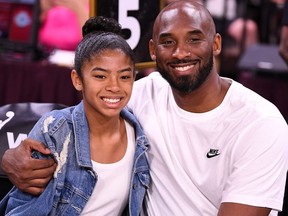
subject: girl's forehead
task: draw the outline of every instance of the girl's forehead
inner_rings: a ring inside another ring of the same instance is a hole
[[[108,49],[110,50],[103,50],[102,52],[92,55],[90,59],[88,60],[83,64],[84,68],[94,67],[96,66],[100,66],[107,69],[111,67],[115,67],[115,65],[120,67],[127,66],[132,66],[133,64],[132,59],[125,53],[122,50],[118,49],[112,49],[114,50]]]
[[[96,55],[93,55],[97,58],[105,57],[108,56],[106,57],[110,56],[125,55],[125,54],[122,50],[117,48],[118,49],[104,49],[94,54]]]
[[[100,61],[108,58],[110,59],[112,58],[116,60],[117,59],[124,59],[122,58],[130,59],[130,57],[120,49],[107,49],[99,52],[95,53],[91,56],[90,61]]]

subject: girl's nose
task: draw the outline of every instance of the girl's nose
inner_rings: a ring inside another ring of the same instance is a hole
[[[119,80],[115,78],[111,78],[107,84],[106,89],[107,91],[111,91],[116,92],[120,91],[120,86],[118,81]]]

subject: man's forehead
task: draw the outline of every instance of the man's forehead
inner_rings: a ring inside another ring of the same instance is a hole
[[[156,23],[160,24],[161,25],[166,22],[168,21],[175,22],[183,21],[184,22],[195,21],[202,22],[201,18],[202,18],[206,19],[203,17],[206,16],[203,6],[194,1],[195,2],[187,1],[176,1],[164,8],[156,19]]]
[[[174,28],[184,26],[191,29],[197,29],[202,30],[206,32],[208,30],[212,31],[211,26],[213,29],[212,22],[212,18],[209,17],[209,12],[206,11],[203,5],[196,3],[198,2],[184,1],[178,1],[173,3],[165,8],[163,10],[159,15],[156,20],[154,34],[158,34],[163,31]]]
[[[178,7],[172,8],[168,10],[163,11],[163,12],[161,15],[161,19],[175,19],[176,22],[178,19],[182,19],[184,18],[189,20],[190,19],[194,19],[201,16],[202,12],[192,5],[188,5],[187,7]]]
[[[193,26],[197,28],[200,28],[202,24],[203,20],[203,18],[200,11],[198,10],[193,9],[186,7],[188,8],[175,8],[164,11],[158,19],[156,23],[157,30],[160,31],[166,29],[184,26],[188,27],[192,27]]]

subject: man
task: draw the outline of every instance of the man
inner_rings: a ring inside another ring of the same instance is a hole
[[[214,64],[216,56],[221,53],[221,36],[215,32],[215,26],[209,12],[200,4],[195,1],[178,1],[170,4],[162,10],[156,19],[153,31],[153,37],[149,45],[151,58],[156,61],[159,73],[153,73],[135,83],[132,98],[129,105],[141,123],[150,143],[151,148],[147,155],[150,166],[150,172],[153,182],[148,191],[144,213],[157,216],[161,215],[226,216],[251,216],[274,215],[281,210],[288,162],[288,126],[276,107],[266,100],[240,84],[230,79],[220,77]],[[41,165],[37,165],[33,159],[28,159],[31,150],[37,146],[37,150],[44,151],[34,141],[21,144],[17,149],[7,151],[3,158],[3,167],[14,183],[25,191],[39,193],[54,169],[51,161],[47,162],[49,169],[45,169],[44,161]],[[21,160],[13,160],[22,156]]]

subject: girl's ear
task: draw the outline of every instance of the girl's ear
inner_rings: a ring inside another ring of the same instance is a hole
[[[76,90],[81,91],[82,91],[83,88],[82,81],[77,72],[74,68],[71,72],[71,76],[72,82]]]

